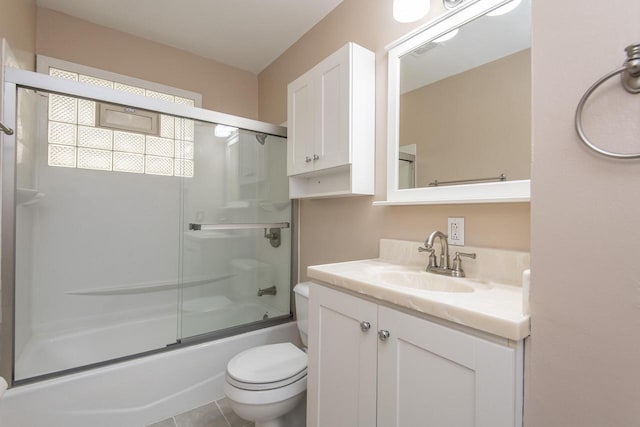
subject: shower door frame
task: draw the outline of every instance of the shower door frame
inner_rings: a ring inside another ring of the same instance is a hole
[[[16,179],[17,95],[19,88],[47,91],[52,93],[131,107],[216,124],[220,124],[260,133],[286,138],[288,131],[285,127],[195,107],[168,103],[139,95],[126,93],[50,76],[46,74],[6,67],[4,71],[2,121],[14,130],[13,135],[3,135],[0,151],[0,186],[1,190],[0,223],[1,240],[0,245],[0,284],[2,319],[0,334],[0,376],[4,377],[11,387],[87,370],[178,348],[218,339],[291,321],[293,317],[294,300],[292,286],[297,277],[297,227],[298,203],[292,200],[291,229],[291,247],[289,315],[251,323],[180,339],[166,347],[55,372],[17,381],[14,377],[15,319],[15,285],[16,214],[15,205]],[[182,309],[178,300],[178,310]]]

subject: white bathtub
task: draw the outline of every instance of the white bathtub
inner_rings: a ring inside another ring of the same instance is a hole
[[[267,314],[271,317],[285,314],[254,301],[233,302],[225,298],[227,304],[210,310],[182,311],[180,332],[178,329],[178,315],[174,306],[153,312],[141,313],[129,318],[114,316],[78,322],[82,327],[66,328],[55,328],[35,333],[31,336],[23,350],[17,358],[15,368],[16,378],[21,380],[46,374],[163,348],[168,344],[174,343],[178,335],[188,337],[257,321]]]
[[[207,343],[192,346],[33,384],[16,387],[7,391],[0,403],[0,426],[5,427],[113,427],[144,426],[199,406],[222,397],[226,364],[237,353],[253,346],[287,341],[299,343],[298,333],[295,321],[283,325],[259,330]]]

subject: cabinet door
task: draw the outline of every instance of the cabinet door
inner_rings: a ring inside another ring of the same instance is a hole
[[[317,285],[311,288],[309,303],[309,332],[307,408],[307,427],[373,427],[376,423],[376,397],[377,349],[376,326],[377,306],[367,301]],[[363,330],[360,322],[370,322],[370,329]]]
[[[289,176],[311,171],[313,170],[314,132],[315,132],[313,79],[311,73],[307,73],[288,85],[288,114],[287,121],[288,129],[287,152],[287,175]]]
[[[330,168],[350,163],[349,115],[350,95],[350,55],[351,45],[349,44],[327,58],[313,69],[315,89],[315,108],[317,109],[315,127],[314,166],[315,170]]]
[[[515,350],[459,332],[413,316],[383,307],[379,307],[379,328],[390,331],[390,337],[379,344],[378,363],[378,426],[391,427],[413,427],[417,426],[440,427],[512,427],[516,426],[515,401]]]

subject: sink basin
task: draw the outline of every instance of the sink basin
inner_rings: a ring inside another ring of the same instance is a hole
[[[464,283],[462,279],[453,278],[444,276],[440,276],[422,271],[384,271],[379,273],[379,280],[390,285],[403,287],[418,290],[422,290],[435,292],[464,293],[473,292],[474,288]]]

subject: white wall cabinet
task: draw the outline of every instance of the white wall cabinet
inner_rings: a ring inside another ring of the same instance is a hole
[[[310,303],[307,426],[312,427],[369,426],[390,427],[440,426],[445,427],[520,427],[522,422],[522,342],[514,347],[469,334],[317,284],[311,291]],[[383,340],[379,335],[387,330],[390,336]]]
[[[295,198],[339,196],[357,194],[373,194],[374,190],[375,54],[353,43],[349,43],[288,85],[288,120],[287,173],[290,178],[290,197]]]

